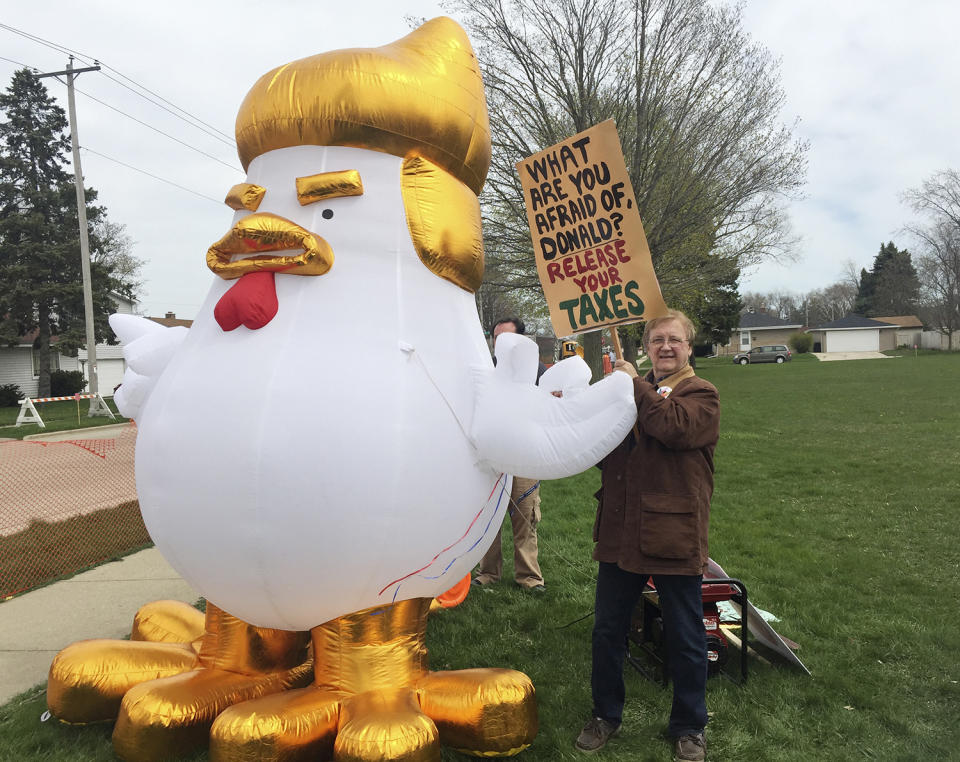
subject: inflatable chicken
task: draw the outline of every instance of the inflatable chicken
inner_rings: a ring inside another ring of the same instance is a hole
[[[191,330],[166,329],[129,315],[110,321],[125,344],[128,369],[116,403],[138,422],[137,485],[144,521],[164,557],[209,600],[206,617],[163,604],[143,613],[132,642],[98,641],[75,644],[61,653],[51,669],[49,700],[52,714],[68,722],[119,717],[114,734],[116,752],[127,759],[154,759],[184,752],[209,740],[216,759],[438,760],[441,743],[480,756],[511,755],[528,746],[537,730],[535,693],[528,677],[510,669],[429,672],[423,640],[430,601],[468,574],[495,535],[509,502],[509,473],[546,479],[582,471],[619,443],[636,419],[631,382],[623,373],[586,388],[582,359],[571,358],[550,371],[562,399],[533,384],[539,353],[530,339],[505,333],[493,368],[472,295],[482,279],[483,259],[478,198],[489,163],[490,142],[482,82],[469,42],[454,21],[439,17],[385,48],[333,51],[279,67],[257,81],[240,108],[235,134],[247,181],[231,189],[226,202],[236,211],[230,230],[209,248],[206,261],[216,278]]]

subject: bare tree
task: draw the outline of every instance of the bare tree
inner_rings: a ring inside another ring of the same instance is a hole
[[[96,245],[91,257],[92,261],[108,268],[111,274],[111,291],[133,302],[138,301],[143,289],[141,270],[144,262],[132,253],[134,244],[132,239],[127,233],[124,225],[104,219],[96,221],[91,232]]]
[[[853,259],[847,259],[843,266],[841,279],[834,285],[848,289],[851,294],[851,308],[853,302],[860,287],[861,271],[857,266]]]
[[[746,308],[756,313],[766,314],[784,320],[790,320],[795,318],[800,310],[800,304],[803,298],[791,292],[781,291],[763,292],[748,292],[743,295],[742,302]]]
[[[740,6],[699,0],[447,0],[447,8],[463,20],[477,48],[484,75],[491,118],[493,157],[483,201],[486,250],[501,288],[539,289],[515,162],[607,118],[615,118],[661,287],[669,304],[693,304],[735,268],[791,253],[792,239],[783,211],[785,197],[798,192],[804,179],[806,148],[778,118],[784,101],[776,61],[742,29]]]
[[[924,317],[935,325],[940,332],[948,335],[949,349],[953,349],[953,333],[960,328],[960,172],[948,169],[936,173],[924,181],[919,188],[908,190],[902,197],[922,217],[922,221],[905,227],[918,241],[917,265],[921,282],[921,291],[924,301]]]
[[[816,326],[839,319],[850,313],[857,294],[857,290],[846,278],[822,289],[817,289],[809,292],[804,298],[805,306],[804,323],[809,326]]]
[[[839,319],[850,312],[857,295],[857,285],[848,276],[824,288],[798,294],[784,291],[761,292],[748,292],[743,295],[742,300],[745,307],[759,313],[766,313],[790,322],[809,326],[813,326]]]

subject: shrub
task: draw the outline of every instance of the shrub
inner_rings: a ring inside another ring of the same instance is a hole
[[[19,405],[19,400],[23,398],[24,396],[19,387],[15,384],[10,384],[0,385],[0,407],[15,407]]]
[[[799,332],[792,335],[789,340],[790,347],[798,354],[806,353],[811,351],[813,344],[813,337],[809,333]]]
[[[86,381],[81,371],[73,371],[55,370],[51,372],[51,396],[68,396],[82,391],[86,385]]]

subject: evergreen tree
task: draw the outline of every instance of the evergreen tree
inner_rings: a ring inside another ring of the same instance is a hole
[[[37,77],[25,69],[15,72],[10,87],[0,95],[0,110],[5,118],[0,124],[0,342],[14,344],[18,337],[37,331],[34,347],[38,353],[40,395],[49,394],[52,338],[57,337],[60,350],[71,352],[86,342],[76,193],[72,177],[65,169],[67,152],[70,148],[66,116]],[[87,188],[87,219],[93,231],[91,238],[91,276],[96,337],[99,342],[110,336],[107,318],[114,308],[109,292],[132,293],[138,268],[115,277],[116,245],[124,246],[121,226],[108,226],[103,208],[95,205],[96,191]]]
[[[716,344],[722,345],[728,342],[739,324],[743,302],[738,292],[739,269],[732,267],[732,272],[724,279],[719,279],[713,283],[711,289],[702,293],[701,304],[688,306],[689,313],[697,316],[699,320],[698,333],[696,339],[696,344],[710,346]]]
[[[854,305],[854,312],[868,317],[906,315],[914,314],[918,309],[920,282],[909,252],[898,248],[891,242],[881,245],[871,271],[862,269],[859,290]]]

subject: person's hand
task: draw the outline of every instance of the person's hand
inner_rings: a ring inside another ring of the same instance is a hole
[[[617,359],[614,364],[614,371],[622,371],[632,378],[638,378],[638,373],[636,367],[631,363],[622,359]]]

